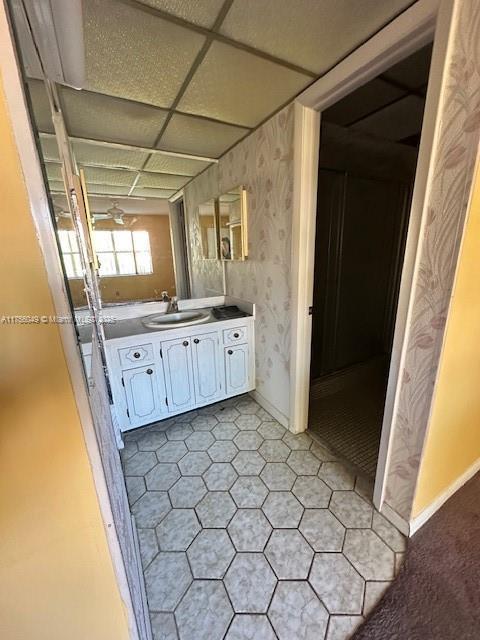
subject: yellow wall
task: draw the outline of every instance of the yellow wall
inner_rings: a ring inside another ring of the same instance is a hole
[[[0,325],[0,637],[4,640],[120,640],[128,638],[126,616],[116,583],[78,416],[58,330],[55,325]],[[0,315],[49,315],[54,313],[41,254],[36,239],[2,88],[0,83],[0,209],[1,223],[0,272]]]
[[[175,277],[171,241],[169,216],[165,215],[145,214],[131,215],[124,215],[128,230],[143,230],[148,231],[152,258],[153,274],[144,275],[109,277],[100,278],[100,288],[103,303],[137,300],[159,299],[162,291],[166,290],[171,297],[176,295]],[[81,307],[86,305],[83,279],[70,279],[69,284],[73,303],[75,307]],[[104,220],[95,222],[95,229],[102,230],[119,230],[123,229],[112,220]],[[58,224],[59,228],[72,228],[71,221],[61,217]],[[135,222],[130,223],[134,218]]]
[[[440,365],[439,376],[430,425],[421,466],[413,510],[413,517],[419,514],[466,472],[480,456],[480,172],[477,171],[474,193],[467,224],[447,327],[444,349]]]

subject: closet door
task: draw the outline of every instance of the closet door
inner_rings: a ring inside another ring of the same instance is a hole
[[[360,176],[328,169],[319,169],[319,178],[315,257],[314,297],[312,331],[311,376],[314,379],[357,363],[364,362],[388,353],[391,345],[408,216],[409,188],[407,184],[390,180]]]

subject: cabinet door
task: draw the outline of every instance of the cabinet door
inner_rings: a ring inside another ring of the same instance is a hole
[[[164,342],[161,345],[166,388],[168,405],[168,411],[174,412],[188,409],[195,405],[195,395],[194,390],[191,345],[191,338],[183,338]]]
[[[222,368],[219,360],[219,336],[217,332],[209,333],[195,336],[192,341],[193,345],[193,359],[195,395],[197,404],[202,404],[216,401],[222,395],[222,385],[221,372]]]
[[[227,395],[234,395],[242,393],[248,390],[249,384],[249,353],[248,344],[232,346],[225,348],[226,389]]]
[[[142,367],[127,370],[122,372],[122,377],[126,395],[128,413],[131,424],[146,423],[151,422],[158,418],[162,412],[162,405],[159,392],[158,379],[155,365],[147,365]]]

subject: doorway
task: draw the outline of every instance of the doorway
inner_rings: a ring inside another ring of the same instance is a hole
[[[432,50],[432,45],[428,44],[328,108],[322,114],[318,177],[309,406],[309,428],[332,449],[373,480],[376,473],[401,276]]]

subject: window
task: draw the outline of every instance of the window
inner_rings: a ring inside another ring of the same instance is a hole
[[[66,272],[68,278],[81,278],[83,274],[80,257],[80,253],[75,231],[71,230],[59,230],[58,234],[63,257],[63,261],[65,266]]]
[[[119,230],[111,231],[95,230],[93,239],[100,266],[99,271],[99,276],[140,275],[153,273],[152,261],[150,248],[149,235],[147,231],[137,231]]]

